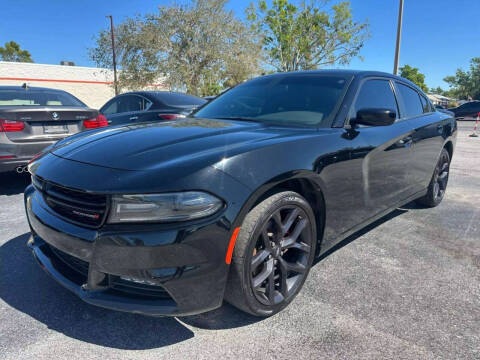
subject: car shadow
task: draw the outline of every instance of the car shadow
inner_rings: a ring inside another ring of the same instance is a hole
[[[31,183],[31,179],[29,173],[18,174],[14,172],[8,172],[6,173],[0,173],[0,196],[5,195],[9,196],[10,195],[14,195],[18,194],[23,193],[24,189]]]
[[[49,278],[36,263],[26,243],[30,234],[26,233],[4,243],[0,248],[0,298],[10,306],[38,320],[50,328],[76,339],[98,345],[121,349],[137,350],[157,348],[174,344],[190,339],[195,335],[186,325],[212,330],[238,328],[263,320],[247,314],[226,303],[220,308],[203,314],[176,318],[170,317],[151,317],[114,311],[93,306],[84,302]],[[315,264],[355,240],[384,223],[417,207],[412,203],[397,209],[347,238],[317,259]]]
[[[243,326],[262,320],[248,315],[227,304],[216,310],[198,315],[178,318],[170,317],[152,317],[109,310],[90,305],[82,301],[72,293],[62,287],[44,273],[36,263],[26,243],[30,234],[26,233],[4,243],[0,248],[0,299],[13,308],[30,316],[44,324],[49,328],[76,339],[101,346],[121,349],[138,350],[157,348],[174,344],[191,338],[195,335],[185,324],[205,329],[225,329]]]

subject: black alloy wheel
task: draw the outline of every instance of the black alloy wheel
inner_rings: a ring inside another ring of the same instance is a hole
[[[447,153],[442,152],[439,160],[435,170],[434,179],[433,195],[437,201],[441,201],[444,197],[448,181],[450,161],[449,157]]]
[[[450,161],[451,161],[450,156],[448,151],[444,148],[441,153],[438,160],[430,183],[426,195],[416,200],[416,202],[422,205],[429,207],[434,207],[440,204],[445,195],[449,177]]]
[[[271,316],[287,306],[299,292],[309,272],[315,254],[316,242],[316,222],[314,214],[308,202],[296,192],[284,191],[271,196],[258,204],[248,213],[242,225],[235,247],[225,297],[227,301],[242,310],[257,316]]]
[[[310,226],[309,220],[304,211],[299,206],[286,206],[275,211],[263,225],[253,250],[250,264],[251,284],[254,294],[258,301],[266,305],[276,305],[289,298],[301,283],[307,268],[310,255],[312,239],[308,236],[309,232],[304,230]]]

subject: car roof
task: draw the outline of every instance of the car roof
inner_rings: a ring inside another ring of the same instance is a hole
[[[164,91],[149,91],[146,90],[142,91],[136,91],[128,92],[120,94],[118,95],[133,95],[154,96],[158,96],[164,94],[178,95],[183,96],[187,96],[201,99],[201,97],[197,97],[197,96],[185,93],[178,92]]]
[[[32,90],[39,91],[58,92],[65,92],[64,90],[51,88],[39,87],[35,87],[27,86],[27,89],[26,89],[22,86],[10,86],[2,85],[4,86],[0,86],[0,91],[3,90]]]
[[[418,86],[409,80],[405,78],[389,73],[378,71],[363,70],[345,69],[326,69],[324,70],[308,70],[302,71],[284,72],[271,74],[266,76],[272,77],[279,76],[296,76],[304,74],[312,74],[337,76],[348,77],[355,77],[359,78],[372,77],[384,77],[404,82],[417,89],[423,92]]]
[[[208,101],[200,97],[193,95],[179,92],[161,91],[134,91],[120,94],[117,96],[132,95],[139,95],[144,97],[148,99],[158,106],[183,106],[200,105]],[[171,101],[177,97],[182,100],[186,103],[176,103],[175,101]]]

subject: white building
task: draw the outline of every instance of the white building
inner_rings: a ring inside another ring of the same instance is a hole
[[[0,85],[15,85],[20,86],[25,83],[31,86],[35,86],[52,88],[64,90],[75,96],[91,107],[98,109],[107,101],[114,96],[113,79],[113,71],[108,69],[73,66],[54,65],[30,63],[8,62],[0,61]],[[166,85],[160,83],[158,84],[152,84],[148,89],[165,90],[169,90]]]
[[[427,94],[427,95],[434,105],[441,105],[447,108],[450,101],[454,101],[456,100],[442,95],[434,94]]]

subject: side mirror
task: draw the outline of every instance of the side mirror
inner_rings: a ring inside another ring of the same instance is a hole
[[[358,111],[355,119],[351,120],[350,123],[351,125],[356,124],[371,126],[386,126],[390,125],[394,123],[396,119],[396,111],[392,109],[376,108],[366,108]]]

